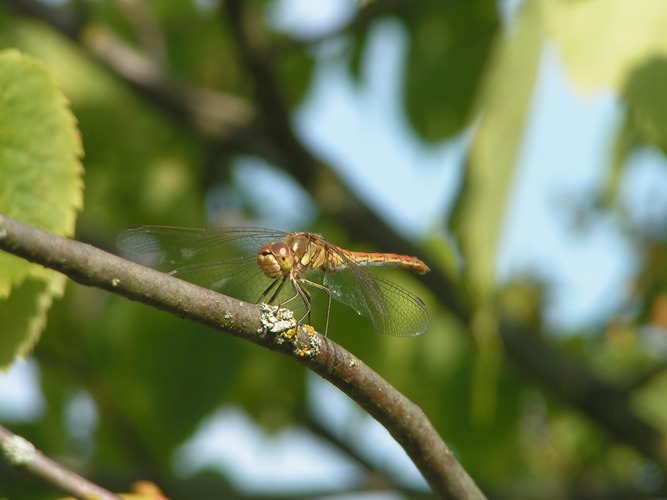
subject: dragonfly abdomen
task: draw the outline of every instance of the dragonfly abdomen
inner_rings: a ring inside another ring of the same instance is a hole
[[[431,270],[425,263],[416,257],[391,253],[385,253],[363,252],[351,251],[340,248],[338,249],[348,258],[353,261],[358,265],[364,267],[394,267],[408,269],[412,271],[416,274],[423,274]],[[341,266],[342,262],[332,267],[337,268]]]

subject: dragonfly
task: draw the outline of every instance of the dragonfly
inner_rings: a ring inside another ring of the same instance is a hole
[[[117,243],[123,253],[143,263],[149,263],[173,276],[242,300],[255,303],[265,302],[289,307],[310,323],[311,303],[311,292],[323,291],[328,297],[325,331],[327,333],[332,298],[350,307],[360,315],[369,318],[377,332],[396,336],[418,336],[428,328],[429,320],[426,306],[422,300],[393,282],[382,279],[366,271],[370,267],[389,267],[407,269],[422,275],[430,270],[424,262],[415,257],[390,253],[372,253],[347,250],[329,242],[319,235],[308,232],[284,232],[265,228],[238,227],[215,229],[203,229],[145,225],[131,227],[120,234]]]

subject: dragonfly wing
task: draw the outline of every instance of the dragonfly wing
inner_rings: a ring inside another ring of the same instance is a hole
[[[117,245],[125,253],[133,257],[158,259],[157,265],[177,267],[187,265],[203,264],[212,260],[230,259],[239,257],[255,259],[260,248],[265,242],[280,241],[287,235],[283,232],[259,228],[230,228],[215,230],[158,226],[137,226],[126,230],[119,235]]]
[[[429,325],[429,317],[425,303],[418,297],[401,287],[392,282],[383,280],[374,276],[374,281],[379,287],[386,302],[386,306],[388,313],[378,318],[371,318],[379,331],[392,335],[403,336],[414,336],[422,334],[426,331]]]
[[[262,294],[274,281],[263,274],[259,269],[255,261],[250,259],[244,260],[239,258],[223,262],[215,262],[206,264],[183,266],[172,270],[169,274],[175,277],[219,292],[245,301],[254,303],[258,301]]]
[[[273,281],[261,272],[257,264],[257,253],[263,244],[270,241],[280,241],[285,237],[285,233],[261,228],[229,228],[221,230],[211,230],[169,227],[163,226],[142,226],[125,230],[118,238],[118,245],[124,253],[145,263],[152,265],[178,278],[251,302],[256,302]]]
[[[397,336],[414,336],[419,335],[427,329],[429,322],[427,310],[423,301],[398,285],[375,277],[366,272],[354,263],[350,262],[340,269],[325,275],[325,284],[335,299],[351,307],[359,314],[368,317],[379,332]]]

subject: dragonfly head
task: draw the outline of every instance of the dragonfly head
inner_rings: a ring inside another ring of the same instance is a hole
[[[289,247],[284,243],[268,243],[262,246],[258,254],[258,264],[262,272],[269,278],[276,279],[289,274],[293,266],[293,254]]]

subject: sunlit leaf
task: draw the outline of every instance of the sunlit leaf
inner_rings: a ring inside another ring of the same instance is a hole
[[[492,303],[495,286],[495,266],[500,233],[508,205],[508,200],[535,82],[540,58],[542,37],[542,11],[539,2],[529,2],[521,12],[513,34],[507,38],[500,39],[487,75],[478,108],[480,121],[473,143],[464,186],[458,203],[455,229],[459,235],[465,260],[465,270],[474,292],[479,298],[480,306],[472,325],[480,350],[479,372],[476,377],[478,397],[474,412],[481,418],[493,412],[495,390],[488,385],[494,383],[500,355]]]
[[[604,89],[621,90],[625,85],[632,70],[652,58],[667,55],[667,39],[664,35],[667,27],[667,3],[661,0],[588,0],[574,1],[546,2],[549,34],[556,45],[569,76],[580,90],[589,91]]]
[[[0,56],[0,207],[2,213],[61,235],[73,235],[76,211],[82,206],[82,168],[78,158],[83,153],[74,118],[68,109],[66,101],[40,62],[15,51],[4,51]],[[0,345],[0,366],[7,366],[16,355],[24,355],[34,344],[46,321],[45,316],[53,298],[61,294],[65,281],[60,275],[5,253],[0,253],[0,322],[3,326]]]
[[[625,122],[617,135],[613,163],[606,189],[607,198],[615,198],[628,155],[639,145],[653,144],[667,151],[667,101],[664,90],[667,83],[667,40],[664,35],[667,28],[667,3],[660,0],[645,0],[641,2],[630,0],[588,0],[577,2],[550,2],[548,11],[549,33],[557,48],[568,77],[577,90],[587,93],[598,91],[614,91],[624,98],[627,104]]]

